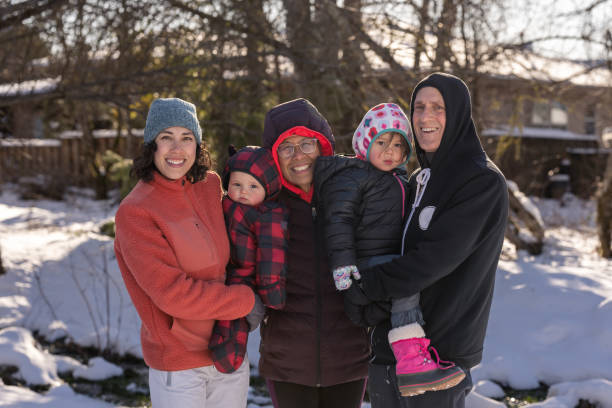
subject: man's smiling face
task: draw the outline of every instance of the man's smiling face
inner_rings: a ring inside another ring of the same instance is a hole
[[[427,152],[435,152],[440,145],[444,132],[446,121],[446,109],[444,100],[440,92],[435,87],[423,87],[418,92],[414,101],[413,120],[414,132],[420,147]]]

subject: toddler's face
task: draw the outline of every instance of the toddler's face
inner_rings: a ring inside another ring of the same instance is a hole
[[[235,171],[230,174],[228,189],[228,194],[231,199],[236,202],[251,206],[257,205],[264,201],[266,195],[266,191],[256,178],[247,173]]]
[[[406,156],[407,154],[405,145],[402,141],[402,137],[399,133],[393,132],[387,132],[377,137],[371,144],[368,157],[370,162],[378,169],[384,171],[390,171],[396,168],[406,160]]]

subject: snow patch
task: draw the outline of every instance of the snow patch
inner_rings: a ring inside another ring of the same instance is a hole
[[[115,376],[123,375],[123,368],[111,363],[100,357],[95,357],[90,360],[88,366],[82,366],[75,369],[73,373],[73,377],[86,379],[92,381],[100,381]]]
[[[60,385],[61,381],[57,373],[57,369],[54,356],[43,350],[36,347],[36,343],[34,338],[29,330],[18,327],[11,327],[0,330],[0,365],[16,366],[18,370],[17,376],[22,379],[28,384],[33,385]]]

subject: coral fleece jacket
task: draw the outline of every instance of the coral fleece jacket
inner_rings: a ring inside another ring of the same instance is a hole
[[[254,303],[254,294],[248,286],[242,285],[225,286],[225,268],[229,258],[229,245],[221,205],[222,194],[219,176],[209,171],[205,180],[192,184],[184,179],[168,180],[156,173],[151,183],[140,181],[120,205],[116,215],[115,253],[127,289],[142,321],[141,342],[144,359],[148,366],[162,371],[175,371],[213,365],[208,345],[215,319],[231,320],[244,316],[250,312]]]

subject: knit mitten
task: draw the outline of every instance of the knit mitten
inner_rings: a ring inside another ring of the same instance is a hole
[[[333,270],[333,276],[336,288],[341,291],[347,289],[351,286],[352,282],[351,277],[358,281],[361,279],[361,276],[356,265],[352,265],[345,266],[339,267]]]

